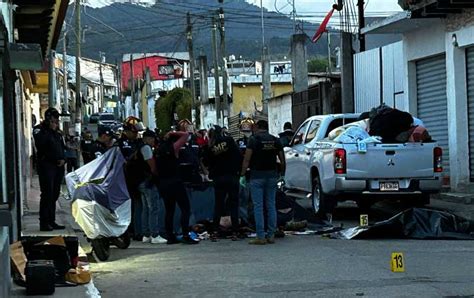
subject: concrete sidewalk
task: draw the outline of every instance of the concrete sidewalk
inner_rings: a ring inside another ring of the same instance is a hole
[[[66,225],[66,230],[57,230],[49,232],[43,232],[39,231],[39,212],[40,192],[38,176],[34,176],[32,180],[32,185],[25,205],[24,214],[22,220],[22,236],[77,236],[80,242],[79,255],[81,261],[87,261],[87,257],[85,251],[90,248],[85,247],[85,239],[81,229],[74,221],[71,212],[70,203],[64,199],[67,190],[63,184],[61,196],[58,202],[56,215],[58,224]],[[57,287],[54,295],[49,297],[69,297],[73,298],[86,297],[100,297],[100,296],[92,281],[89,285],[70,287]],[[26,296],[25,288],[15,285],[14,284],[11,294],[12,297],[22,297]]]

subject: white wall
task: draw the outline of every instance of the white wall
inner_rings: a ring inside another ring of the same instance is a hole
[[[355,112],[359,113],[367,111],[374,107],[379,105],[381,101],[381,79],[380,48],[374,49],[354,55],[354,92]]]
[[[423,30],[414,30],[405,34],[404,35],[403,40],[405,52],[405,56],[407,61],[417,60],[428,57],[437,55],[445,52],[445,21],[440,19],[437,24],[430,26]]]
[[[268,104],[268,110],[269,118],[268,116],[269,124],[269,130],[270,134],[277,136],[279,133],[283,131],[283,127],[284,123],[288,122],[292,123],[292,102],[291,95],[284,95],[286,96],[279,97],[275,99],[270,100]]]
[[[209,104],[205,104],[201,105],[201,128],[207,129],[210,128],[217,123],[216,111],[215,110],[213,105]]]
[[[148,100],[148,105],[147,103],[148,109],[148,128],[152,130],[156,128],[155,108],[156,101],[154,97],[150,97]]]

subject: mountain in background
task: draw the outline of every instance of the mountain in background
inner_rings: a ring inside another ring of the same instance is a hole
[[[217,0],[174,0],[172,4],[161,2],[151,7],[145,7],[131,4],[117,3],[100,8],[83,7],[81,17],[82,24],[84,29],[83,36],[82,56],[94,59],[99,59],[99,52],[106,52],[107,62],[115,62],[115,59],[120,59],[124,53],[165,52],[186,51],[186,13],[190,12],[193,25],[193,35],[195,56],[204,53],[210,58],[212,53],[211,40],[211,16],[219,7]],[[237,0],[225,4],[226,32],[226,42],[227,54],[251,60],[259,59],[262,45],[260,8],[241,0]],[[280,59],[289,56],[290,38],[293,33],[293,21],[287,17],[273,12],[265,11],[265,37],[270,49],[273,58]],[[327,55],[327,43],[325,39],[321,39],[318,43],[308,45],[309,56]],[[74,7],[70,5],[66,19],[70,29],[74,28]],[[303,23],[305,32],[310,35],[316,30],[317,24]],[[74,54],[75,50],[75,39],[69,33],[68,52]]]
[[[216,14],[219,4],[217,0],[168,0],[168,2],[161,1],[152,7],[147,7],[123,3],[116,3],[100,8],[82,7],[81,19],[83,28],[83,35],[82,56],[93,59],[99,60],[100,52],[105,52],[107,62],[114,63],[121,60],[123,54],[128,53],[174,52],[187,51],[186,26],[186,14],[190,12],[193,25],[193,36],[195,56],[203,54],[207,55],[210,62],[212,57],[211,36],[211,16]],[[234,55],[249,60],[260,60],[262,40],[261,27],[261,12],[260,7],[248,3],[244,0],[235,0],[228,2],[224,5],[226,25],[226,41],[227,55]],[[270,50],[271,55],[274,60],[289,57],[291,35],[293,34],[293,20],[284,15],[264,10],[265,24],[265,38]],[[74,6],[70,5],[66,19],[68,33],[68,53],[75,54],[75,37],[72,32],[74,25]],[[308,42],[308,57],[327,56],[327,40],[325,35],[315,44]],[[319,25],[306,22],[299,22],[299,26],[308,36],[312,36]],[[339,45],[339,40],[336,32],[332,38],[332,49]]]

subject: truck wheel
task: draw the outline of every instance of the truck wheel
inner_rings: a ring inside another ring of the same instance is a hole
[[[131,237],[129,232],[127,230],[124,234],[116,238],[112,238],[111,241],[111,243],[120,249],[126,249],[130,246],[131,242]]]
[[[108,238],[98,238],[92,240],[91,245],[95,254],[100,261],[106,261],[109,259],[110,253],[110,243]]]
[[[323,216],[327,213],[332,213],[335,206],[335,199],[328,195],[323,192],[319,176],[317,176],[313,182],[313,190],[311,198],[312,200],[312,204],[313,210],[316,215],[323,215]]]

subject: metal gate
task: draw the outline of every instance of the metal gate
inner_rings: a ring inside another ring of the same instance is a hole
[[[438,56],[421,60],[416,63],[417,102],[417,115],[424,123],[433,139],[436,140],[443,150],[443,164],[445,176],[449,176],[449,150],[448,127],[447,102],[447,95],[446,88],[447,84],[446,73],[446,62],[445,55]]]
[[[468,107],[468,116],[469,146],[469,151],[470,173],[470,180],[474,182],[474,48],[468,48],[466,51],[467,78],[467,85]]]

